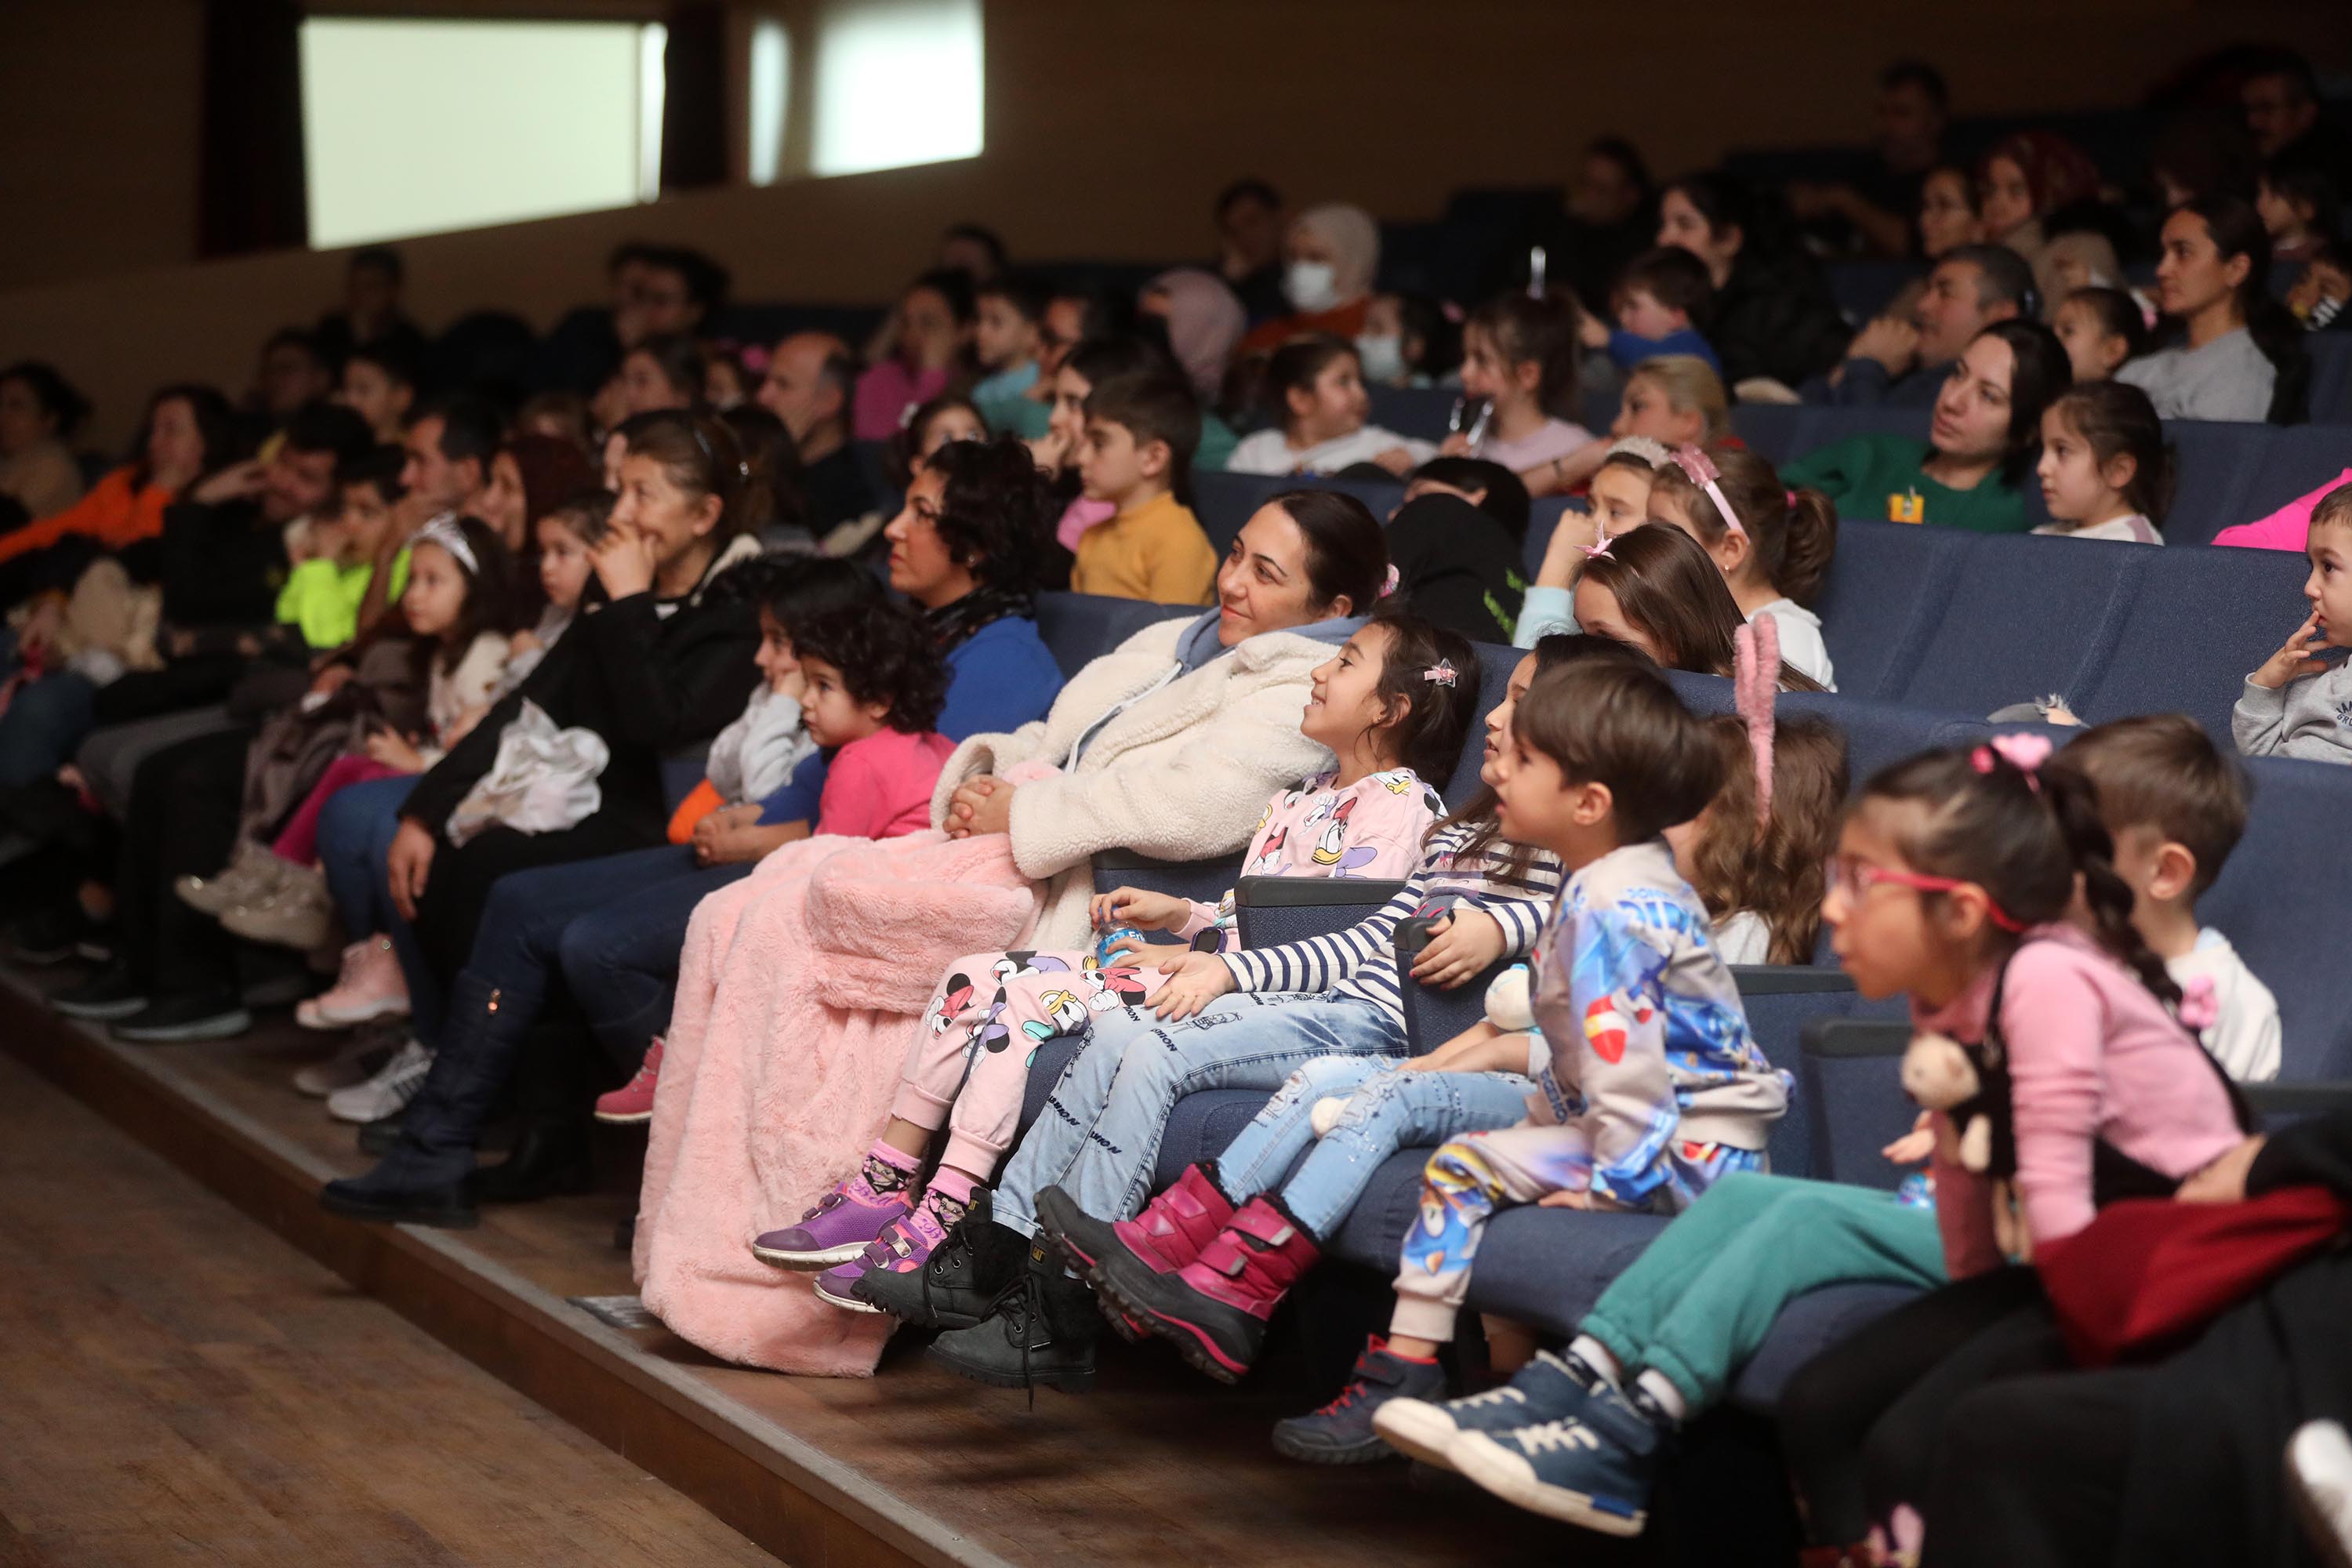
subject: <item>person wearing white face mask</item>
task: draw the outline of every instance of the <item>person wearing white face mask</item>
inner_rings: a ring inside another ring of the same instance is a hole
[[[1461,362],[1458,312],[1428,296],[1382,292],[1371,297],[1363,329],[1354,340],[1366,384],[1374,386],[1430,386]]]
[[[1238,351],[1242,355],[1269,350],[1297,335],[1319,332],[1351,340],[1364,331],[1372,300],[1371,288],[1380,258],[1377,223],[1362,208],[1342,204],[1328,204],[1307,210],[1293,222],[1285,238],[1283,291],[1294,312],[1260,324],[1243,340]]]

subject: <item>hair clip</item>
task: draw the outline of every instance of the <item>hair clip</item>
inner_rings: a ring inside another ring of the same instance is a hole
[[[1384,598],[1397,592],[1401,582],[1401,575],[1399,570],[1393,563],[1388,567],[1379,595]]]
[[[1615,536],[1603,533],[1599,543],[1592,545],[1577,546],[1588,561],[1597,559],[1613,559],[1612,552]]]
[[[739,460],[739,473],[740,478],[748,481],[751,476],[751,468],[748,460]]]
[[[1612,458],[1622,454],[1630,454],[1640,458],[1654,469],[1670,460],[1671,453],[1664,444],[1652,437],[1635,435],[1617,438],[1608,448],[1604,458]]]
[[[1698,447],[1686,444],[1675,448],[1670,455],[1675,463],[1693,484],[1700,487],[1716,506],[1728,531],[1744,538],[1749,534],[1719,487],[1719,468]]]
[[[1438,664],[1424,669],[1421,678],[1425,681],[1454,688],[1458,683],[1458,673],[1449,659],[1441,658]]]
[[[2047,736],[2022,732],[2012,732],[1994,736],[1970,752],[1971,764],[1979,774],[1990,775],[1997,764],[1996,759],[2008,763],[2023,774],[2030,787],[2040,793],[2038,772],[2055,749]]]
[[[471,576],[478,576],[481,571],[478,558],[458,525],[457,513],[444,510],[418,528],[410,543],[432,542],[441,547]]]

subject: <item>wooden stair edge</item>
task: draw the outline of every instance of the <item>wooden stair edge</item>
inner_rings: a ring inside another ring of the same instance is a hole
[[[0,973],[0,1046],[224,1199],[366,1294],[383,1301],[455,1352],[683,1494],[793,1568],[913,1563],[929,1568],[1012,1568],[1008,1560],[887,1491],[859,1471],[757,1412],[728,1399],[451,1233],[416,1226],[368,1226],[330,1215],[316,1202],[319,1186],[340,1173],[156,1057],[50,1011],[17,974]]]

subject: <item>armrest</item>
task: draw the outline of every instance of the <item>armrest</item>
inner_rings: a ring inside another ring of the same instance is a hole
[[[1243,862],[1239,856],[1192,862],[1165,861],[1122,849],[1101,851],[1093,859],[1093,886],[1097,892],[1107,892],[1123,885],[1133,885],[1211,904],[1218,902],[1234,884]]]
[[[1234,882],[1237,934],[1243,949],[1264,948],[1332,934],[1378,912],[1403,885],[1400,880],[1253,876]]]
[[[1851,978],[1836,968],[1810,965],[1729,965],[1739,993],[1744,995],[1825,993],[1853,993],[1855,988]]]
[[[1428,944],[1434,918],[1414,918],[1398,922],[1392,938],[1409,1040],[1412,1055],[1425,1054],[1484,1019],[1486,989],[1498,974],[1524,960],[1506,958],[1457,988],[1446,990],[1423,985],[1409,973],[1412,963]]]
[[[2292,1083],[2271,1082],[2240,1085],[2248,1107],[2265,1123],[2295,1120],[2352,1107],[2352,1081],[2335,1080]]]
[[[1810,1021],[1802,1028],[1801,1047],[1807,1054],[1835,1058],[1901,1056],[1915,1034],[1909,1024],[1881,1020],[1827,1017]]]

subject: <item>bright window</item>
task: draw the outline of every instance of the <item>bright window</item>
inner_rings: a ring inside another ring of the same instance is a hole
[[[465,21],[320,17],[300,24],[301,85],[310,244],[320,248],[634,205],[658,193],[665,27],[634,23]]]
[[[976,156],[983,148],[981,0],[832,0],[818,11],[814,42],[814,113],[809,167],[818,175],[840,174]]]

